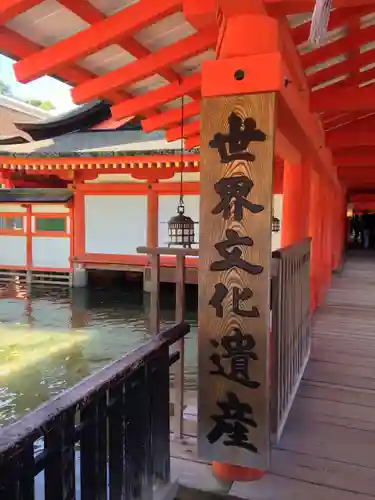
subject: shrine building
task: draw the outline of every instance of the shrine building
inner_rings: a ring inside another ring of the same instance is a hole
[[[374,497],[375,325],[375,228],[367,222],[354,242],[347,223],[352,214],[375,211],[375,92],[375,0],[1,0],[0,5],[0,52],[14,59],[14,73],[19,82],[28,84],[47,74],[70,84],[75,111],[27,123],[17,120],[13,136],[0,145],[0,172],[7,189],[0,190],[0,270],[3,276],[22,273],[29,283],[49,274],[71,286],[85,286],[90,269],[142,272],[149,295],[149,335],[142,346],[115,361],[0,431],[0,498],[36,500],[38,477],[43,474],[44,500],[170,499],[207,493],[251,500],[292,499],[369,500]],[[198,283],[197,374],[195,387],[186,385],[185,341],[192,325],[185,313],[185,283]],[[176,282],[175,325],[160,330],[160,282]]]

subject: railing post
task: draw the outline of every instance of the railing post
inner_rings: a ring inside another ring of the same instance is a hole
[[[176,345],[177,349],[180,353],[180,359],[174,366],[174,412],[172,422],[172,430],[177,438],[182,438],[183,434],[183,423],[184,401],[184,337]],[[177,324],[183,321],[185,312],[185,255],[176,255],[176,303],[175,320]]]
[[[149,256],[151,267],[150,299],[149,332],[154,335],[159,333],[160,325],[160,301],[159,297],[160,287],[160,255],[155,253]]]

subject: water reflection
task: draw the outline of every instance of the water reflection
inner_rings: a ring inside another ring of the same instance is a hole
[[[147,301],[139,283],[127,284],[126,288],[88,289],[71,290],[34,288],[29,290],[23,285],[11,283],[6,285],[0,284],[0,425],[8,424],[63,390],[73,385],[100,368],[140,345],[148,339]],[[189,388],[195,388],[196,356],[195,329],[196,324],[196,303],[189,293],[187,319],[193,327],[186,344],[186,381]],[[169,288],[163,295],[161,315],[162,327],[174,322],[173,293]]]

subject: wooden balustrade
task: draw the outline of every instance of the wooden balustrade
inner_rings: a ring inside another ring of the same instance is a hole
[[[189,325],[181,323],[157,335],[140,347],[99,371],[27,415],[17,422],[0,430],[0,500],[33,500],[41,497],[47,500],[91,500],[155,498],[156,493],[159,499],[171,494],[170,471],[169,366],[178,359],[178,354],[170,356],[168,347],[182,340],[189,331]],[[44,494],[35,495],[36,479],[40,489],[44,487]],[[40,485],[37,477],[41,472],[43,477]]]
[[[272,318],[271,351],[272,369],[271,420],[273,439],[278,442],[280,438],[292,404],[297,391],[310,354],[310,238],[293,245],[273,252],[272,301]]]
[[[160,255],[176,256],[176,277],[175,275],[176,291],[175,322],[179,323],[184,321],[185,309],[185,258],[188,256],[198,256],[199,250],[189,248],[149,247],[138,247],[136,252],[149,255],[151,280],[150,297],[149,325],[150,331],[158,332],[160,324],[160,297],[159,293],[160,285]],[[176,343],[174,347],[179,356],[179,361],[174,365],[173,396],[172,404],[173,410],[171,428],[175,436],[179,438],[183,438],[184,386],[184,363],[185,359],[184,354],[184,338],[182,337],[179,343]]]

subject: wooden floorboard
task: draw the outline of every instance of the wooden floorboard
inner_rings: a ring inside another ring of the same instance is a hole
[[[271,469],[262,480],[254,483],[234,483],[229,490],[230,495],[251,500],[317,500],[368,500],[375,498],[375,253],[349,256],[342,273],[333,278],[332,285],[323,305],[316,313],[313,320],[313,336],[311,357],[279,445],[273,449]],[[172,445],[172,454],[190,462],[196,462],[196,437],[191,437],[185,442]],[[206,464],[200,463],[200,469],[210,476]],[[196,472],[200,482],[205,483],[201,472]],[[189,424],[193,430],[195,425]]]

